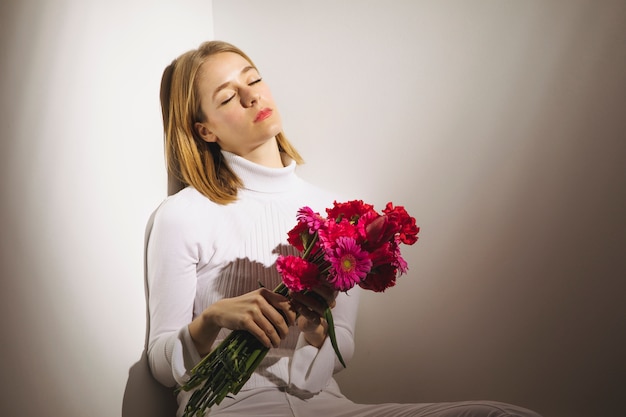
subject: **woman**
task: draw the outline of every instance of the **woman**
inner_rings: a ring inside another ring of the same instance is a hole
[[[268,88],[254,64],[242,51],[227,43],[212,41],[180,56],[164,71],[161,90],[167,164],[170,175],[179,183],[156,212],[147,250],[150,322],[148,354],[151,368],[156,379],[166,386],[182,385],[196,363],[234,329],[246,329],[271,350],[240,392],[209,411],[210,416],[394,416],[537,416],[529,411],[501,403],[483,402],[435,404],[356,405],[342,395],[332,375],[341,369],[329,340],[321,303],[314,298],[295,294],[289,299],[259,287],[259,282],[271,289],[281,281],[273,265],[278,255],[292,251],[286,241],[287,233],[294,225],[296,211],[304,205],[321,212],[339,198],[300,179],[295,172],[296,165],[303,160],[283,134],[280,114]],[[356,286],[349,294],[332,292],[324,288],[315,289],[333,309],[337,339],[344,359],[349,362],[354,349],[354,334],[359,294]],[[191,393],[181,391],[178,397],[180,415]]]

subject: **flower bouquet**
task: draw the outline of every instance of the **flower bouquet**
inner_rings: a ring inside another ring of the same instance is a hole
[[[290,292],[311,292],[316,286],[327,285],[335,290],[345,292],[358,285],[364,289],[379,292],[395,285],[397,276],[406,272],[408,267],[400,252],[400,244],[412,245],[417,241],[419,228],[403,207],[387,203],[381,214],[371,205],[358,200],[335,204],[326,210],[326,218],[308,207],[301,208],[297,214],[297,224],[288,234],[288,242],[301,252],[300,256],[287,255],[278,257],[276,266],[283,282],[273,291],[288,297]],[[210,353],[192,369],[190,379],[180,389],[187,391],[198,388],[191,396],[185,408],[184,417],[202,416],[207,409],[221,402],[229,394],[237,394],[263,359],[269,350],[249,332],[242,330],[232,332]],[[324,317],[328,325],[328,336],[339,361],[346,367],[337,343],[331,309],[326,307]]]

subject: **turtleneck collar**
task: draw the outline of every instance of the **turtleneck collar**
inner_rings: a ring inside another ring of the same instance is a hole
[[[284,154],[281,154],[285,167],[281,168],[270,168],[257,164],[235,154],[222,150],[222,154],[226,162],[233,171],[242,181],[245,189],[258,192],[271,193],[281,192],[290,189],[293,184],[297,179],[295,172],[296,162]]]

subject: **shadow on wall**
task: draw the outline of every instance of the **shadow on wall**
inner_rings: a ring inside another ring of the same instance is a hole
[[[177,407],[175,396],[172,389],[162,385],[153,378],[149,368],[147,354],[144,350],[139,361],[130,368],[122,405],[122,417],[171,417],[175,416]]]
[[[146,300],[146,328],[145,347],[138,362],[133,365],[129,371],[129,375],[124,394],[122,406],[122,417],[172,417],[176,414],[177,406],[176,398],[172,388],[167,388],[154,379],[150,371],[147,353],[147,349],[149,330],[148,293],[146,260],[145,253],[153,222],[156,210],[151,215],[146,226],[144,244],[144,285]]]

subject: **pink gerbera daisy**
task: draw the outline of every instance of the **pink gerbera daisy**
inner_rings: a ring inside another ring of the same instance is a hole
[[[315,212],[309,207],[303,207],[298,210],[297,217],[298,221],[305,223],[309,229],[311,234],[319,230],[326,221],[319,213]]]
[[[367,251],[361,249],[354,238],[346,237],[339,237],[336,241],[336,245],[333,250],[327,252],[328,259],[332,267],[329,276],[329,281],[338,291],[347,291],[363,279],[367,275],[371,268],[372,262]]]

